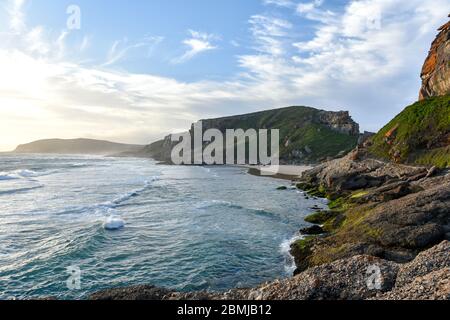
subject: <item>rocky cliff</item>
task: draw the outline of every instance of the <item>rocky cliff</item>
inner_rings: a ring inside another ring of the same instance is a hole
[[[450,94],[450,21],[438,29],[440,32],[435,40],[432,44],[431,49],[423,67],[421,75],[422,81],[422,86],[420,90],[420,101],[429,97]]]
[[[307,107],[297,106],[228,117],[202,120],[204,132],[209,129],[217,129],[224,133],[229,129],[241,129],[245,130],[252,129],[280,129],[280,159],[282,163],[298,164],[319,162],[345,154],[356,146],[360,137],[359,126],[350,116],[348,112],[330,112]],[[158,161],[170,162],[170,153],[174,144],[170,142],[170,135],[164,139],[146,147],[144,152]]]

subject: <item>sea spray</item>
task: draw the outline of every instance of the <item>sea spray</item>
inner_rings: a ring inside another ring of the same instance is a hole
[[[296,269],[295,259],[294,258],[291,254],[291,248],[292,244],[300,240],[304,239],[304,236],[297,234],[295,236],[282,242],[280,246],[280,251],[284,257],[285,259],[285,270],[288,275],[292,275]]]

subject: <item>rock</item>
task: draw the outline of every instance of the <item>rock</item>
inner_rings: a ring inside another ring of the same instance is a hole
[[[278,190],[285,190],[289,189],[285,186],[281,186],[276,189]]]
[[[319,225],[315,225],[313,226],[301,229],[300,232],[301,234],[308,235],[317,235],[325,233],[325,232],[322,227],[318,226]]]
[[[318,116],[319,122],[338,132],[353,136],[358,136],[360,132],[359,131],[359,125],[355,122],[353,120],[350,116],[349,112],[345,111],[335,112],[331,112],[321,111]]]
[[[409,284],[411,280],[417,277],[423,276],[429,273],[440,270],[443,268],[450,267],[450,241],[444,241],[436,246],[430,249],[419,254],[412,262],[402,265],[397,276],[396,287],[401,287]]]
[[[251,290],[246,298],[257,296],[265,300],[359,300],[374,297],[380,292],[385,292],[390,290],[394,287],[396,274],[398,270],[398,266],[394,263],[368,256],[356,256],[350,259],[340,260],[333,263],[309,269],[297,275],[296,277],[278,282],[265,285]],[[370,270],[374,267],[380,271],[379,290],[373,289],[369,280],[371,275]]]
[[[421,277],[416,278],[411,282],[402,287],[397,288],[387,293],[378,295],[375,299],[384,300],[450,300],[450,280],[449,276],[450,272],[450,268],[445,268],[431,273]]]
[[[143,285],[134,287],[111,289],[102,291],[92,294],[89,298],[89,300],[147,300],[162,300],[171,293],[171,291],[153,286],[149,285]]]
[[[419,99],[421,100],[435,96],[445,95],[450,93],[450,21],[438,29],[440,32],[432,44],[429,54],[425,61],[421,74],[422,82],[422,86],[420,90]]]
[[[438,169],[436,166],[434,166],[428,170],[426,177],[427,178],[431,177],[437,173]]]

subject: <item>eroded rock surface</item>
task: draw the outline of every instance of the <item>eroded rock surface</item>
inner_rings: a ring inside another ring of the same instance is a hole
[[[421,75],[422,81],[422,86],[420,92],[420,101],[429,97],[450,94],[450,21],[438,29],[440,32],[433,43],[428,56],[424,64]]]

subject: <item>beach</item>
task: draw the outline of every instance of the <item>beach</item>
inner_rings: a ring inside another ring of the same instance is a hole
[[[249,174],[252,174],[258,176],[275,177],[273,178],[288,180],[293,180],[297,179],[301,177],[302,173],[313,168],[312,166],[304,165],[281,165],[272,167],[270,166],[252,166],[248,165],[246,166],[242,166],[249,169]]]

